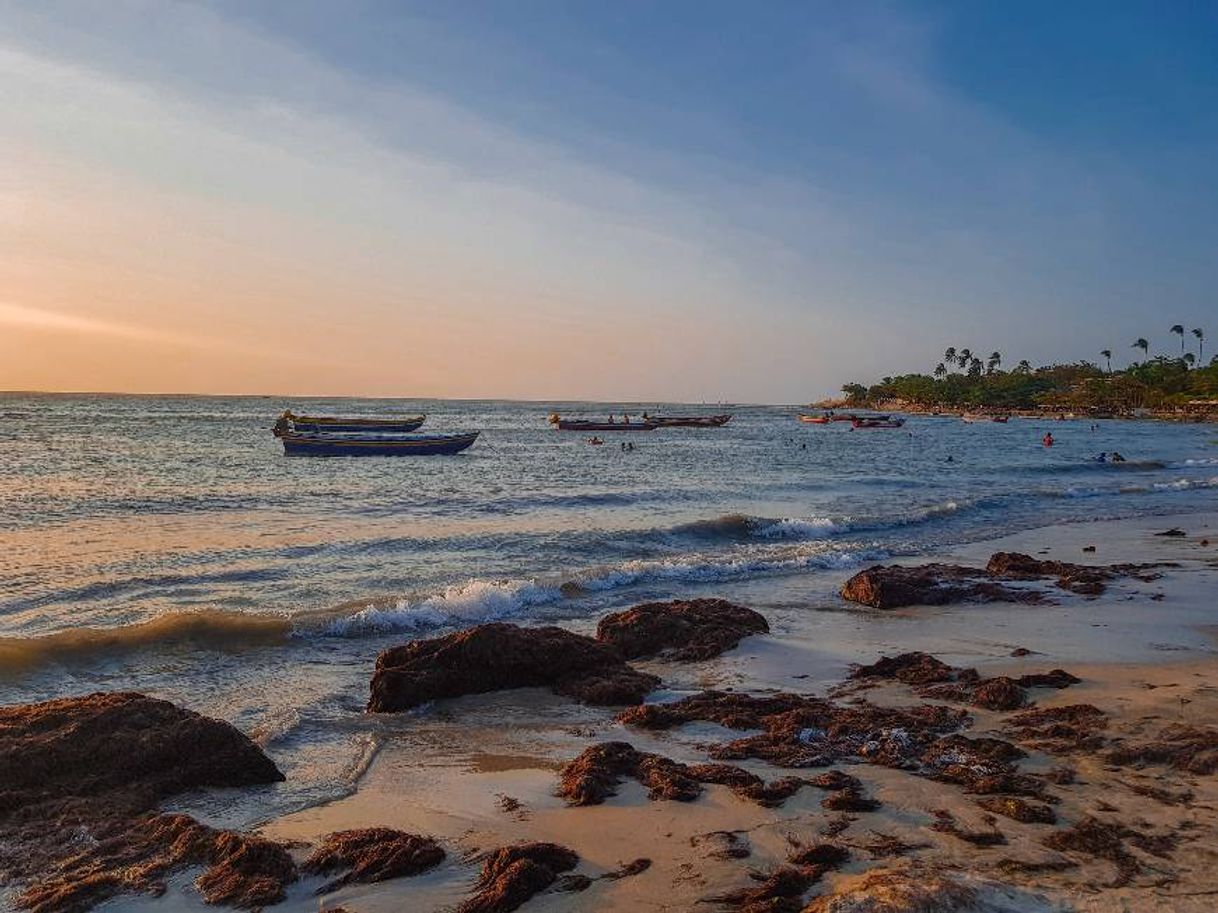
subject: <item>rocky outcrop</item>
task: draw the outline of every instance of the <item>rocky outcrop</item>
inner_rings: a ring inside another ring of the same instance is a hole
[[[702,793],[704,784],[726,785],[739,797],[766,807],[778,806],[804,785],[806,781],[793,777],[781,778],[770,783],[739,767],[723,764],[683,764],[653,753],[641,752],[624,742],[608,742],[591,746],[562,768],[558,793],[571,805],[579,806],[599,804],[616,793],[621,780],[625,778],[635,779],[647,788],[649,799],[656,800],[692,801]]]
[[[371,883],[420,874],[438,865],[445,857],[445,852],[434,839],[383,827],[377,827],[337,832],[328,835],[301,866],[301,871],[307,874],[329,875],[338,872],[344,873],[316,890],[315,894],[325,894],[351,883]]]
[[[701,599],[646,603],[605,617],[597,624],[597,640],[614,645],[626,659],[653,657],[684,662],[709,659],[735,647],[742,639],[753,634],[768,633],[769,627],[764,617],[751,609],[720,599],[705,598]]]
[[[556,627],[526,628],[504,623],[490,623],[442,637],[417,641],[384,651],[377,658],[367,710],[375,712],[404,711],[430,700],[525,687],[543,687],[591,705],[636,704],[660,683],[657,677],[630,668],[615,647]]]
[[[457,908],[458,913],[507,913],[518,908],[536,894],[551,887],[562,873],[574,869],[579,863],[579,856],[568,848],[552,843],[526,843],[501,848],[492,852],[484,862],[476,888],[476,893]]]
[[[969,720],[967,712],[937,705],[892,708],[861,702],[845,706],[814,697],[781,693],[762,697],[729,692],[706,691],[672,703],[640,706],[621,713],[617,719],[629,725],[650,729],[665,729],[693,721],[714,722],[729,728],[763,730],[759,735],[748,736],[712,748],[711,756],[719,760],[760,759],[779,766],[791,768],[829,766],[840,761],[861,760],[893,767],[910,766],[931,741],[963,727]]]
[[[264,839],[208,827],[185,815],[154,815],[157,802],[187,790],[272,783],[284,778],[271,760],[253,743],[231,725],[137,693],[100,693],[82,697],[0,708],[0,877],[27,884],[17,902],[39,913],[77,913],[119,893],[160,893],[165,876],[188,865],[206,867],[195,884],[207,902],[243,906],[262,906],[282,898],[285,885],[296,878],[295,866],[284,848]]]
[[[841,587],[842,598],[879,609],[892,609],[915,605],[934,606],[963,603],[1005,602],[1027,604],[1044,603],[1047,597],[1039,590],[1010,585],[1012,581],[1037,581],[1054,579],[1057,588],[1080,595],[1094,596],[1102,593],[1109,581],[1126,576],[1148,582],[1162,576],[1154,569],[1179,565],[1168,563],[1092,566],[1038,559],[1021,553],[1000,552],[992,554],[985,569],[937,563],[921,565],[876,565],[854,575]]]
[[[892,609],[910,606],[935,606],[973,602],[1002,602],[1034,604],[1044,601],[1040,593],[1033,590],[1016,588],[988,579],[983,571],[963,566],[933,563],[919,566],[875,565],[851,576],[842,587],[841,594],[847,600],[879,609]]]

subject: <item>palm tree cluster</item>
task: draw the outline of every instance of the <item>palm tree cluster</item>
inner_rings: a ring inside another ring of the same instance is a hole
[[[927,406],[1017,408],[1052,405],[1119,411],[1146,406],[1173,406],[1199,398],[1218,398],[1218,357],[1203,367],[1204,329],[1194,327],[1190,333],[1196,341],[1196,354],[1185,349],[1187,328],[1177,323],[1169,331],[1181,338],[1180,355],[1149,357],[1150,341],[1139,336],[1130,346],[1142,352],[1143,360],[1133,362],[1123,370],[1113,371],[1113,349],[1100,349],[1104,369],[1089,361],[1033,367],[1027,359],[1020,360],[1013,369],[1003,370],[1003,354],[994,350],[986,358],[966,347],[948,346],[930,375],[916,373],[886,378],[871,386],[851,382],[842,389],[855,404],[901,401]]]

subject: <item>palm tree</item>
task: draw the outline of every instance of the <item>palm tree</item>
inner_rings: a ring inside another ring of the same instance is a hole
[[[1182,360],[1190,367],[1196,363],[1196,357],[1191,352],[1187,352],[1182,356]]]
[[[1028,360],[1022,359],[1017,365],[1015,371],[1021,374],[1031,374],[1032,368]]]
[[[993,351],[988,358],[986,368],[988,373],[993,373],[997,368],[1001,366],[1002,357],[999,351]]]
[[[1194,328],[1191,332],[1198,341],[1198,361],[1203,363],[1203,355],[1204,333],[1203,328]]]
[[[1184,326],[1180,324],[1176,324],[1170,328],[1170,332],[1180,336],[1181,352],[1184,353],[1184,336],[1185,330]]]
[[[946,349],[944,353],[944,362],[948,365],[954,365],[957,360],[957,351],[955,347],[951,346]]]
[[[1101,356],[1105,358],[1107,363],[1107,370],[1111,375],[1111,363],[1112,351],[1109,349],[1105,349],[1100,351]]]
[[[1149,343],[1145,338],[1138,338],[1131,345],[1132,348],[1140,348],[1143,352],[1145,357],[1148,353]]]
[[[948,372],[944,363],[940,362],[936,367],[933,372],[936,379],[942,379]]]
[[[967,348],[961,348],[958,353],[957,360],[961,368],[967,368],[969,365],[973,357],[971,350]]]
[[[977,377],[981,375],[984,366],[981,360],[975,357],[971,357],[969,361],[968,372],[969,376],[973,377]]]

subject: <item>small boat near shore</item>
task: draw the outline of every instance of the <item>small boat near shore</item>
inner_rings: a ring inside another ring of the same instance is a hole
[[[277,437],[289,432],[310,433],[326,432],[345,433],[369,432],[374,433],[408,433],[417,430],[426,420],[425,414],[387,418],[365,417],[333,417],[299,416],[286,409],[278,419],[273,429]]]
[[[817,415],[799,414],[797,419],[801,422],[811,424],[826,425],[833,421],[833,417],[826,415]]]
[[[286,432],[277,434],[283,444],[285,455],[292,456],[415,456],[455,454],[471,447],[481,432],[408,436],[394,433],[357,433],[328,431],[319,433]]]
[[[852,427],[855,429],[886,429],[900,428],[904,425],[906,420],[900,417],[882,416],[876,416],[874,417],[858,417],[852,420]]]
[[[962,420],[967,423],[999,423],[1006,424],[1009,420],[1009,415],[1002,415],[979,413],[966,413],[961,414]]]
[[[706,416],[650,416],[644,413],[643,417],[644,421],[658,427],[678,427],[711,428],[725,426],[731,419],[733,414],[722,414]]]
[[[564,419],[557,413],[551,413],[547,419],[557,430],[566,431],[593,432],[628,432],[653,431],[659,426],[651,421],[630,421],[625,417],[620,421],[608,421],[574,420]]]

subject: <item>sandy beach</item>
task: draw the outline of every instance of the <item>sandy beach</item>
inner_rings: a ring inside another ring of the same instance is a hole
[[[979,892],[972,903],[950,909],[1210,911],[1218,888],[1218,780],[1156,763],[1113,764],[1088,749],[1057,754],[1028,748],[1019,771],[1041,774],[1068,766],[1074,779],[1051,787],[1054,824],[1021,822],[987,812],[961,786],[874,763],[840,764],[880,806],[873,811],[844,814],[821,807],[828,792],[807,785],[775,808],[744,800],[724,786],[708,785],[696,801],[651,801],[638,781],[626,778],[603,804],[571,808],[556,794],[561,767],[590,745],[614,740],[691,765],[706,760],[708,747],[743,735],[715,724],[697,722],[660,732],[616,723],[613,709],[584,706],[539,689],[520,689],[434,702],[407,713],[382,715],[382,745],[349,797],[267,821],[259,834],[294,845],[299,856],[331,832],[379,825],[433,837],[448,851],[444,862],[419,876],[343,887],[318,900],[316,876],[291,884],[282,911],[343,907],[361,913],[454,908],[469,896],[483,852],[522,841],[550,841],[579,854],[578,873],[596,879],[581,892],[544,891],[527,902],[529,911],[731,909],[719,899],[759,884],[749,875],[780,869],[796,849],[829,841],[848,850],[849,860],[808,888],[801,902],[843,891],[876,870],[912,871],[919,880],[948,871]],[[980,566],[991,552],[1006,550],[1087,563],[1174,562],[1158,579],[1116,581],[1094,599],[1060,592],[1045,605],[973,604],[880,611],[851,605],[833,593],[848,574],[768,583],[769,599],[759,600],[752,584],[715,588],[715,593],[758,609],[770,621],[771,634],[751,637],[719,658],[697,663],[639,662],[635,666],[664,680],[648,702],[671,702],[708,688],[761,695],[782,691],[848,700],[860,696],[879,706],[958,702],[928,700],[897,680],[844,683],[852,664],[922,650],[955,667],[975,667],[984,679],[1064,669],[1082,681],[1064,690],[1030,689],[1035,709],[1089,703],[1107,715],[1106,746],[1140,743],[1173,724],[1208,728],[1218,710],[1218,671],[1212,614],[1218,546],[1201,544],[1218,530],[1216,515],[1060,525],[970,546],[943,559]],[[1112,856],[1046,846],[1045,839],[1090,818],[1139,834],[1119,854],[1132,859],[1123,878]],[[115,910],[204,908],[189,884],[194,872],[181,872],[163,898],[123,897],[107,905]],[[990,735],[1010,739],[1010,713],[969,706],[971,738]],[[789,770],[748,759],[737,763],[768,781],[790,774],[815,776],[822,770]],[[597,878],[637,859],[651,860],[645,871],[622,878]],[[170,803],[206,820],[209,800]],[[1173,526],[1186,531],[1181,538],[1154,535]]]

